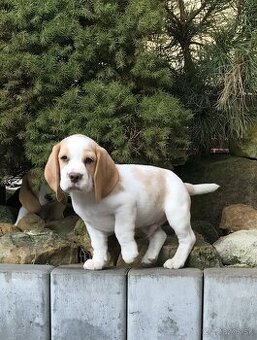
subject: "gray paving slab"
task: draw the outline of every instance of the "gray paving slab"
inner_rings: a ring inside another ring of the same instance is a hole
[[[203,340],[257,340],[257,268],[222,268],[220,269],[206,269],[204,272],[204,300],[203,323]]]
[[[113,339],[121,340],[126,339],[126,309],[127,269],[117,269],[119,268],[96,271],[84,270],[81,265],[71,265],[67,266],[61,266],[53,270],[51,274],[51,302],[52,324],[52,339],[55,340],[115,340]]]
[[[188,269],[170,270],[162,268],[155,268],[151,269],[134,269],[129,272],[128,277],[128,340],[188,340],[201,340],[202,309],[202,271],[195,269]]]
[[[0,339],[7,340],[15,340],[19,339],[32,340],[50,340],[50,276],[49,274],[53,267],[48,265],[30,265],[0,264]]]

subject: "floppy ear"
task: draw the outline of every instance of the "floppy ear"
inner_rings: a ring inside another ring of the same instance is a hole
[[[60,149],[60,143],[53,147],[52,151],[48,159],[47,163],[45,167],[44,174],[46,181],[51,189],[55,192],[57,200],[60,202],[66,199],[65,195],[61,189],[60,186],[60,172],[58,156]]]
[[[114,162],[108,153],[104,148],[97,146],[96,150],[96,154],[97,158],[95,171],[94,176],[94,182],[95,196],[97,202],[104,198],[113,190],[115,185],[119,182],[119,174]]]
[[[29,177],[28,179],[29,174],[28,174],[23,177],[22,183],[19,194],[19,199],[23,207],[27,210],[32,213],[38,213],[41,208],[40,202],[39,201],[36,195],[34,194],[30,184]]]

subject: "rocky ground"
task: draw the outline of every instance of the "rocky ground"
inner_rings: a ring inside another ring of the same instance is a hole
[[[12,224],[15,219],[13,212],[9,207],[0,206],[0,263],[29,263],[58,265],[76,263],[81,263],[91,256],[92,250],[90,239],[83,221],[74,215],[67,216],[57,221],[46,221],[35,214],[29,214],[20,220],[16,228]],[[216,229],[207,223],[201,221],[194,223],[194,229],[196,230],[197,240],[196,244],[187,261],[187,266],[196,268],[217,267],[222,265],[219,255],[215,248],[209,242],[218,239],[218,234]],[[161,251],[156,265],[161,265],[169,258],[173,256],[177,248],[177,241],[176,237],[168,225],[163,228],[170,234]],[[117,266],[128,267],[123,261],[120,255],[120,248],[115,237],[111,236],[109,239],[109,266]],[[138,267],[145,252],[147,247],[147,240],[141,235],[137,236],[140,253],[132,267]]]
[[[243,157],[235,157],[218,155],[202,160],[191,162],[177,170],[178,175],[186,182],[196,183],[213,182],[220,184],[220,189],[214,193],[200,196],[192,197],[192,227],[196,234],[197,241],[187,261],[185,266],[203,269],[210,267],[233,266],[256,267],[257,261],[257,160]],[[65,212],[65,217],[57,220],[49,220],[49,216],[57,216],[49,210],[55,209],[55,204],[51,203],[49,207],[45,206],[39,216],[34,214],[29,214],[20,221],[17,227],[13,226],[17,213],[17,209],[6,206],[0,206],[0,263],[34,263],[58,265],[76,263],[81,263],[91,256],[92,250],[90,239],[83,222],[75,215],[70,207]],[[177,239],[169,226],[163,226],[164,229],[169,235],[161,251],[156,265],[161,265],[169,258],[173,256],[177,248]],[[120,250],[116,237],[112,236],[109,239],[109,266],[118,266],[127,267],[120,255]],[[141,235],[137,235],[137,240],[139,247],[140,253],[133,266],[139,266],[147,247],[147,240]]]

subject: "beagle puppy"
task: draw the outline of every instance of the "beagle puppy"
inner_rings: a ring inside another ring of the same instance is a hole
[[[147,236],[149,240],[149,246],[142,260],[143,265],[147,266],[155,263],[161,248],[166,240],[166,234],[161,227],[167,220],[177,235],[179,245],[173,258],[167,260],[164,264],[164,268],[179,268],[183,267],[196,239],[190,225],[190,195],[207,193],[215,191],[219,186],[215,184],[205,184],[195,185],[183,183],[179,177],[169,170],[152,166],[125,164],[115,164],[108,152],[91,139],[83,135],[71,135],[54,146],[45,167],[45,178],[50,187],[55,191],[57,200],[61,201],[65,192],[70,194],[74,211],[84,220],[91,239],[93,250],[93,256],[84,263],[84,269],[101,270],[107,263],[107,237],[114,232],[121,247],[121,255],[126,263],[132,263],[138,255],[138,249],[134,238],[135,228],[140,228]]]
[[[43,219],[47,213],[49,220],[49,210],[50,212],[50,220],[63,218],[63,212],[65,208],[65,205],[61,203],[53,204],[55,202],[51,202],[47,198],[48,190],[46,182],[41,184],[39,190],[36,190],[33,184],[33,172],[29,171],[23,178],[21,187],[19,193],[19,200],[21,204],[21,208],[19,210],[17,218],[14,226],[18,226],[19,221],[25,216],[29,213],[34,213],[39,214]]]

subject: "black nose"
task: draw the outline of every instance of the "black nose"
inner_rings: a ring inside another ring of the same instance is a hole
[[[69,175],[69,177],[72,183],[76,183],[80,180],[82,179],[83,175],[79,173],[71,172]]]

